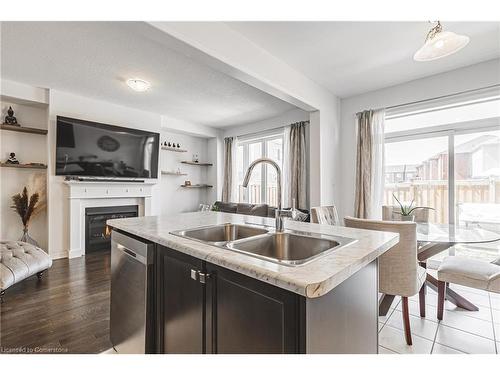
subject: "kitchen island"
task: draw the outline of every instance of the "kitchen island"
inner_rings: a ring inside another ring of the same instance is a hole
[[[291,221],[285,221],[285,230],[296,235],[349,239],[346,245],[319,255],[304,264],[292,265],[268,260],[205,242],[182,237],[174,233],[196,228],[226,224],[246,225],[273,231],[274,220],[266,218],[216,212],[196,212],[163,217],[145,217],[109,220],[108,223],[119,236],[126,236],[152,244],[151,270],[148,283],[148,304],[147,352],[164,353],[376,353],[378,349],[378,315],[377,258],[398,242],[398,234]],[[118,294],[112,282],[112,298]],[[112,305],[111,329],[113,332],[113,309]]]

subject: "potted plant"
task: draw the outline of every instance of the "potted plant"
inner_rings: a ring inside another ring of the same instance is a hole
[[[393,197],[397,202],[399,204],[400,210],[398,211],[393,211],[401,215],[401,220],[404,221],[414,221],[415,217],[414,212],[419,209],[425,209],[434,210],[434,209],[430,207],[420,206],[414,206],[414,200],[413,198],[409,205],[404,204],[400,202],[400,200],[396,197],[394,193],[393,192]]]
[[[30,243],[38,247],[38,243],[29,235],[29,225],[30,221],[36,214],[40,212],[44,205],[39,204],[40,200],[40,195],[36,192],[29,197],[27,187],[25,186],[22,192],[12,196],[12,200],[14,204],[10,207],[20,216],[23,226],[23,234],[19,241]]]

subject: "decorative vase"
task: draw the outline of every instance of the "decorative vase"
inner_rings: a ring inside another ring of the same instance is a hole
[[[33,245],[37,247],[39,247],[39,245],[36,240],[33,239],[29,234],[28,226],[26,224],[23,229],[23,234],[19,241],[28,243]]]
[[[401,221],[414,221],[415,217],[415,215],[401,215]]]

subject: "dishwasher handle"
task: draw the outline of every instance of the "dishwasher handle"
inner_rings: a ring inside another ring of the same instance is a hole
[[[126,255],[132,258],[133,258],[141,263],[146,265],[147,263],[147,258],[133,251],[118,243],[116,243],[116,248],[121,251]]]
[[[116,251],[118,251],[124,255],[137,261],[145,265],[148,265],[152,263],[153,255],[152,257],[153,244],[150,242],[136,238],[133,238],[117,231],[113,230],[111,237],[112,237],[112,248]]]

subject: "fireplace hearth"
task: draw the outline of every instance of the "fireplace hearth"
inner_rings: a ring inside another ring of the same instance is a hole
[[[94,207],[85,209],[85,252],[88,253],[98,251],[109,250],[111,247],[111,229],[106,224],[107,219],[113,219],[134,217],[138,216],[138,205],[129,205],[127,206]]]

